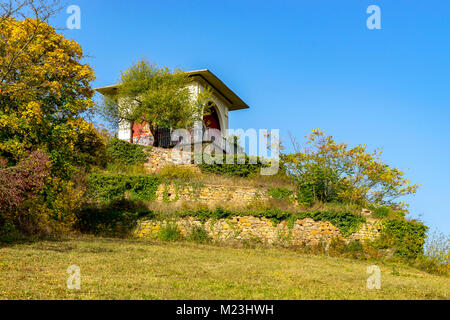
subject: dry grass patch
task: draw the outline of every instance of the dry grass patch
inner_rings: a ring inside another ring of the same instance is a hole
[[[234,176],[229,176],[210,173],[202,173],[198,168],[196,169],[191,166],[170,165],[162,168],[158,175],[164,178],[169,179],[174,181],[195,183],[200,184],[205,184],[250,187],[262,187],[266,188],[275,187],[283,187],[291,190],[295,190],[296,186],[288,177],[280,175],[266,176],[259,175],[259,174],[246,178]]]
[[[0,249],[0,298],[5,299],[448,299],[450,288],[448,278],[428,274],[403,265],[394,265],[380,264],[382,290],[367,290],[366,285],[366,270],[369,265],[378,263],[338,258],[300,254],[289,250],[256,248],[257,249],[221,247],[180,242],[174,243],[164,243],[155,241],[107,239],[86,237],[57,242],[40,242],[7,246]],[[80,292],[66,289],[67,268],[71,265],[77,265],[81,267],[82,282]]]

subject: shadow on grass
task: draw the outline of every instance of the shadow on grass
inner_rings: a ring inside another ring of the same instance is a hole
[[[0,249],[3,248],[10,247],[18,245],[32,245],[38,243],[46,242],[53,243],[64,243],[70,240],[69,238],[57,236],[28,236],[17,233],[10,234],[4,235],[0,237]]]
[[[77,218],[74,228],[75,233],[70,234],[59,234],[51,235],[47,234],[31,235],[25,235],[16,230],[12,230],[0,236],[0,248],[9,247],[17,245],[31,245],[37,243],[54,243],[59,245],[44,245],[49,250],[65,252],[70,250],[69,246],[62,246],[60,245],[77,237],[76,233],[80,233],[83,235],[90,235],[123,239],[129,237],[136,226],[139,219],[143,217],[153,217],[154,213],[148,209],[144,202],[132,201],[123,198],[122,200],[100,204],[92,204],[82,209],[76,214]]]
[[[142,202],[123,199],[122,200],[111,202],[104,204],[94,204],[85,208],[78,213],[77,218],[76,229],[84,234],[92,234],[97,236],[116,237],[124,238],[130,236],[137,225],[138,220],[143,217],[153,217],[154,213],[148,209],[146,204]]]

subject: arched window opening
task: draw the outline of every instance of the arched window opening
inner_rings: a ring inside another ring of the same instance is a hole
[[[214,129],[221,130],[219,116],[217,111],[217,107],[214,104],[210,103],[210,108],[208,114],[204,115],[203,117],[203,121],[206,127],[206,128],[210,128]]]

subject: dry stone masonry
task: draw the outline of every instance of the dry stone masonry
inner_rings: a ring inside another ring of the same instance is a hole
[[[158,172],[164,167],[170,165],[178,165],[184,163],[189,163],[184,166],[188,166],[198,170],[197,166],[189,164],[190,160],[192,156],[192,153],[188,152],[181,153],[175,149],[168,149],[156,147],[152,147],[150,151],[147,151],[148,157],[149,160],[145,163],[145,167],[149,173],[153,173]]]
[[[207,184],[201,185],[190,184],[182,185],[168,184],[170,185],[161,184],[156,193],[156,201],[161,202],[172,202],[183,201],[200,202],[205,203],[211,206],[222,205],[228,202],[232,202],[234,204],[246,205],[257,199],[268,199],[267,190],[264,188],[258,188],[242,186],[218,185]]]
[[[270,245],[290,245],[294,246],[303,245],[309,245],[314,246],[324,242],[328,243],[335,237],[341,238],[346,242],[357,240],[363,241],[376,239],[379,235],[380,229],[379,223],[375,220],[370,220],[360,228],[360,230],[343,239],[341,235],[340,230],[327,221],[315,221],[309,218],[301,220],[297,220],[290,229],[285,220],[276,225],[270,219],[251,216],[236,216],[228,219],[208,220],[203,223],[193,217],[188,217],[180,218],[171,222],[176,224],[181,234],[186,237],[195,226],[202,226],[207,232],[211,239],[218,242],[255,241]],[[166,221],[147,220],[141,221],[134,234],[139,237],[156,238],[159,230],[170,222]]]

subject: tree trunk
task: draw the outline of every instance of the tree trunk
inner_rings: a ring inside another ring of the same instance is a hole
[[[156,126],[150,125],[150,130],[153,136],[154,142],[153,140],[153,145],[154,147],[158,147],[159,145],[159,141],[158,126]]]

